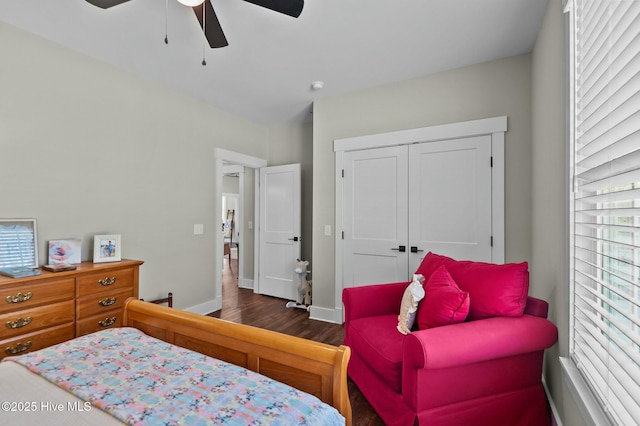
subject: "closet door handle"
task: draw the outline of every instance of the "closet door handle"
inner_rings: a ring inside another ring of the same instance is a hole
[[[406,252],[406,246],[402,245],[401,245],[399,246],[397,247],[399,248],[391,248],[391,250],[402,252]]]
[[[412,254],[413,253],[423,252],[425,250],[421,250],[416,246],[411,246],[410,250]]]

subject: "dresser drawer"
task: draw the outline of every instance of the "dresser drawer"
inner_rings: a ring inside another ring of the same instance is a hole
[[[76,330],[76,335],[77,337],[102,330],[108,328],[120,327],[122,323],[122,316],[123,314],[121,310],[115,310],[108,312],[85,319],[77,321]]]
[[[74,336],[74,323],[65,325],[57,326],[11,339],[0,341],[0,359],[7,356],[18,355],[37,350],[72,339]]]
[[[0,315],[0,340],[15,336],[21,335],[36,331],[45,328],[61,324],[74,322],[74,300],[61,302],[25,310],[18,311],[6,314]]]
[[[78,280],[78,292],[77,297],[92,295],[98,292],[118,290],[126,288],[133,288],[134,282],[134,272],[133,268],[125,268],[127,269],[113,270],[107,270],[102,272],[81,276]]]
[[[133,296],[133,288],[128,288],[118,291],[112,291],[100,293],[91,296],[87,296],[77,301],[77,314],[78,320],[108,311],[121,309],[126,299]]]
[[[65,300],[73,300],[75,291],[75,279],[72,277],[63,279],[46,281],[18,286],[0,287],[0,314],[22,310],[33,307]]]

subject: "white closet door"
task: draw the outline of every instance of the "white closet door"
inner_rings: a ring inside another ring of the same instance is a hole
[[[415,271],[428,251],[460,259],[491,262],[491,204],[492,200],[491,187],[491,136],[479,136],[466,138],[409,145],[409,250],[421,250],[416,253],[410,253],[410,270]]]
[[[344,195],[343,224],[344,233],[343,288],[375,283],[382,283],[408,280],[408,251],[401,251],[401,245],[407,250],[407,211],[408,207],[407,170],[407,146],[345,152],[344,157],[343,197]]]
[[[296,300],[298,280],[294,270],[300,254],[301,207],[300,164],[293,164],[284,166],[264,167],[260,169],[260,224],[259,228],[260,238],[260,247],[259,274],[257,292],[289,300]]]

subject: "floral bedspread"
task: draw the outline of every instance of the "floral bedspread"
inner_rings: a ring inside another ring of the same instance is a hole
[[[56,385],[112,415],[123,422],[134,425],[166,424],[293,425],[344,425],[345,421],[338,411],[313,396],[249,370],[155,339],[134,328],[113,328],[85,336],[28,354],[2,360],[17,362]]]

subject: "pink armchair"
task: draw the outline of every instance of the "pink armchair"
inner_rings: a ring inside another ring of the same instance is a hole
[[[544,350],[557,341],[557,329],[547,318],[548,302],[524,295],[526,305],[522,314],[474,319],[455,324],[413,331],[405,336],[396,329],[402,296],[408,284],[403,282],[347,288],[343,291],[345,343],[352,351],[348,374],[385,423],[389,425],[410,425],[417,424],[440,425],[546,425],[551,422],[541,380]],[[472,291],[470,302],[473,307],[474,299]],[[464,290],[461,276],[460,288]]]

